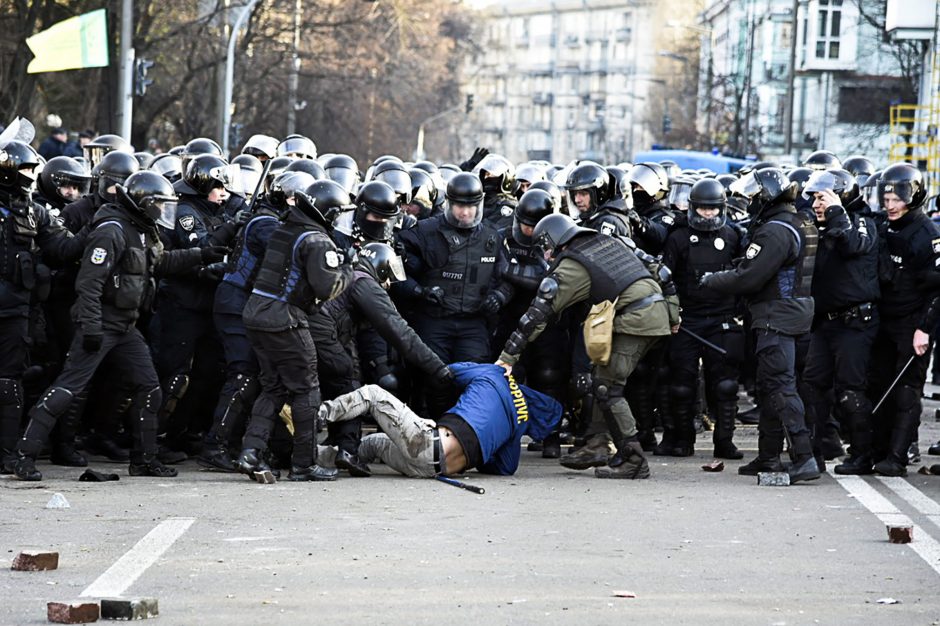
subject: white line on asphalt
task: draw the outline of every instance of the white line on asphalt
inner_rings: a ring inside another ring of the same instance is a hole
[[[929,519],[935,525],[940,527],[940,505],[901,477],[879,477],[877,479],[910,504],[919,512]]]
[[[98,597],[118,597],[140,577],[194,522],[195,518],[173,518],[164,521],[159,524],[145,536],[81,593],[83,597],[91,596]]]
[[[909,517],[901,513],[895,506],[860,477],[856,476],[843,476],[834,474],[830,468],[829,473],[848,493],[886,525],[911,525],[913,529],[914,539],[908,546],[917,554],[940,576],[940,544],[921,527],[913,523]]]

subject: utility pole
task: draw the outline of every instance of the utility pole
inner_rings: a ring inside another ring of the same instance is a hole
[[[217,106],[216,114],[217,122],[217,130],[216,135],[221,146],[228,131],[224,126],[225,122],[225,107],[228,105],[225,99],[226,87],[226,60],[220,60],[218,69],[216,74],[217,78],[216,82]],[[227,46],[229,40],[231,28],[230,23],[230,0],[222,0],[221,21],[221,27],[222,43]]]
[[[799,4],[800,0],[793,0],[790,51],[788,71],[787,98],[785,114],[784,131],[784,153],[791,156],[792,150],[792,137],[793,117],[795,86],[795,68],[797,44],[798,32],[798,18]]]
[[[302,0],[295,0],[293,40],[293,52],[288,81],[287,135],[294,134],[296,130],[297,97],[299,82],[299,70],[301,66],[301,60],[299,54],[302,8]]]
[[[224,103],[221,139],[221,145],[224,156],[228,154],[229,150],[233,92],[234,58],[235,46],[239,31],[248,18],[258,0],[249,0],[243,8],[232,28],[228,44],[225,73],[225,88],[223,98]]]
[[[133,78],[135,53],[132,44],[133,18],[133,0],[122,0],[121,13],[119,61],[119,74],[116,121],[117,133],[127,141],[131,142],[133,100]]]

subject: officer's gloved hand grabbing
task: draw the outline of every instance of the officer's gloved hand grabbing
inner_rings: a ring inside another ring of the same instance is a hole
[[[84,334],[82,338],[82,347],[84,351],[91,353],[95,353],[101,350],[104,335],[100,334],[88,333],[90,334]]]
[[[440,286],[428,287],[418,285],[414,288],[413,296],[439,306],[443,305],[444,297],[444,291]]]
[[[234,222],[236,226],[241,226],[245,224],[252,219],[252,212],[246,209],[241,209],[235,213],[234,218]]]
[[[499,312],[505,304],[504,296],[501,293],[494,291],[487,296],[481,306],[483,311],[488,314],[495,314]]]
[[[350,246],[344,253],[344,262],[355,267],[358,263],[359,259],[358,251],[355,246]]]
[[[201,253],[201,262],[205,265],[207,265],[218,262],[223,261],[229,250],[224,246],[218,246],[215,245],[211,246],[207,246],[200,249]]]
[[[456,377],[452,370],[446,364],[433,374],[435,380],[438,385],[449,385],[453,383]]]
[[[225,264],[220,262],[216,262],[200,268],[197,271],[197,278],[212,282],[218,282],[222,280],[225,272]]]

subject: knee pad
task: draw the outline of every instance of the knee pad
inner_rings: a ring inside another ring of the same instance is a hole
[[[190,381],[189,376],[182,374],[177,374],[170,378],[166,386],[168,399],[178,400],[182,398],[187,391]]]
[[[688,401],[695,397],[695,390],[690,387],[682,385],[673,385],[669,387],[670,392],[674,397],[675,399]]]
[[[18,380],[7,378],[0,378],[0,405],[14,405],[18,408],[22,408],[22,389]]]
[[[52,387],[44,394],[38,405],[53,416],[57,416],[61,415],[67,411],[71,404],[74,396],[69,390],[61,387]]]
[[[738,381],[731,379],[725,379],[717,382],[715,389],[717,399],[723,401],[731,400],[737,398],[738,386]]]
[[[838,399],[838,403],[840,407],[846,415],[852,415],[870,406],[870,403],[864,393],[853,390],[847,390],[841,394]]]
[[[142,398],[141,408],[146,411],[154,413],[158,411],[162,403],[163,394],[161,386],[157,386],[141,394]]]
[[[594,397],[602,409],[607,409],[620,399],[622,399],[624,394],[624,387],[619,385],[611,385],[605,382],[596,382],[594,386]]]
[[[260,385],[256,378],[252,376],[242,374],[236,375],[236,393],[240,395],[243,398],[249,398],[257,396],[260,390]]]

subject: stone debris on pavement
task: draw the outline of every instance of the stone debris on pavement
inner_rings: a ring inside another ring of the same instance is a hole
[[[706,472],[720,472],[724,470],[724,462],[718,459],[714,459],[708,463],[701,466],[701,469]]]
[[[782,486],[789,486],[790,484],[789,474],[785,472],[760,472],[758,475],[758,486],[773,486],[777,487]]]
[[[153,618],[159,616],[158,600],[154,598],[118,598],[114,599],[101,599],[101,620],[140,620]]]
[[[884,597],[886,598],[881,598],[876,601],[877,604],[892,605],[901,603],[901,601],[891,597]]]
[[[98,621],[100,614],[100,608],[97,602],[79,600],[72,602],[51,602],[47,603],[47,618],[49,622],[67,624],[81,624],[94,622]]]
[[[56,492],[50,499],[45,506],[45,508],[50,509],[61,509],[70,508],[70,504],[63,494]]]
[[[888,525],[887,528],[889,543],[902,544],[910,543],[913,539],[913,525]]]
[[[43,551],[22,551],[14,558],[11,569],[15,571],[37,571],[56,570],[58,566],[59,556],[59,552]]]
[[[636,598],[636,594],[632,591],[623,590],[619,590],[612,593],[613,597],[624,598]]]

